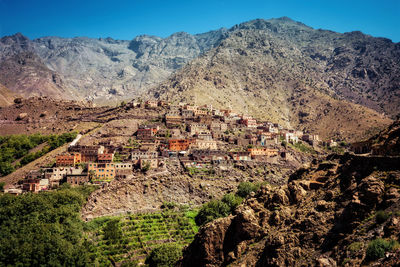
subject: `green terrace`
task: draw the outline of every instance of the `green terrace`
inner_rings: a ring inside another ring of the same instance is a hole
[[[97,248],[92,252],[94,253],[99,265],[109,265],[113,263],[134,261],[139,262],[143,262],[148,254],[155,248],[166,243],[171,243],[182,247],[190,243],[199,229],[194,219],[197,214],[197,211],[182,207],[178,208],[169,207],[159,212],[153,213],[134,214],[114,217],[104,217],[96,218],[85,225],[87,238]]]

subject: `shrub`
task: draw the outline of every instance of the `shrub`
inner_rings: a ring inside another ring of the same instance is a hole
[[[119,220],[112,220],[108,222],[107,223],[103,230],[104,232],[104,239],[110,241],[111,243],[115,243],[121,239],[123,235],[122,231],[119,225]]]
[[[377,212],[376,215],[375,219],[377,224],[381,224],[383,223],[389,218],[390,214],[384,211],[381,210]]]
[[[200,226],[218,218],[228,216],[230,213],[230,207],[225,203],[221,201],[217,200],[213,200],[203,205],[199,211],[199,212],[195,218],[195,220],[196,224]]]
[[[233,212],[236,208],[239,204],[240,205],[243,200],[243,198],[234,194],[230,193],[228,194],[227,194],[222,198],[222,202],[226,203],[229,207],[231,212]]]
[[[385,256],[385,252],[392,250],[393,248],[397,243],[395,240],[392,240],[388,241],[384,239],[379,238],[374,240],[369,243],[366,252],[366,258],[369,260],[375,260],[381,258]]]
[[[152,250],[148,257],[146,259],[145,263],[149,265],[149,267],[166,267],[175,266],[176,263],[182,255],[182,249],[179,245],[175,244],[165,244]]]
[[[239,184],[238,189],[236,193],[236,195],[241,196],[239,197],[245,198],[252,192],[253,192],[257,191],[260,187],[260,185],[259,184],[255,184],[248,182],[243,182]]]

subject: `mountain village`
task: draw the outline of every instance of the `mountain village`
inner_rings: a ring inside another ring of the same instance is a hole
[[[261,163],[284,161],[290,156],[290,152],[286,149],[286,144],[307,143],[307,146],[316,147],[320,145],[332,147],[337,146],[337,142],[331,140],[326,142],[320,140],[318,135],[304,133],[294,129],[284,129],[281,125],[271,122],[259,121],[248,115],[235,113],[231,110],[224,110],[216,109],[209,105],[199,106],[183,103],[175,105],[162,101],[149,100],[145,101],[133,101],[125,105],[129,108],[155,110],[161,114],[160,120],[153,119],[142,124],[138,128],[126,142],[117,143],[106,137],[100,140],[90,139],[93,144],[85,145],[80,144],[81,134],[77,135],[76,139],[69,144],[68,151],[57,156],[52,167],[44,167],[30,172],[16,184],[6,186],[5,192],[13,194],[20,194],[24,192],[36,192],[53,189],[66,182],[74,186],[91,183],[96,184],[104,184],[116,179],[134,178],[136,172],[162,172],[171,161],[177,161],[190,173],[209,170],[213,167],[232,165],[236,162],[250,162]]]

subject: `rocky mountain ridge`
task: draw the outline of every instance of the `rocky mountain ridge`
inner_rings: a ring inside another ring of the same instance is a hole
[[[145,35],[137,36],[131,41],[104,38],[97,39],[82,37],[71,38],[47,37],[31,40],[19,33],[12,36],[7,36],[0,39],[0,65],[3,75],[0,79],[5,85],[10,84],[10,89],[17,91],[26,97],[46,95],[59,98],[93,100],[99,103],[109,103],[129,99],[164,80],[174,71],[180,68],[192,59],[203,53],[218,43],[224,36],[226,29],[221,29],[193,36],[184,32],[175,33],[165,38]],[[25,66],[26,62],[30,62],[28,70]]]

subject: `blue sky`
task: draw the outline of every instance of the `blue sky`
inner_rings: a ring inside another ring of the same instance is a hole
[[[184,31],[192,34],[204,32],[222,27],[229,27],[242,22],[258,18],[266,19],[287,16],[315,28],[319,28],[342,32],[358,30],[377,37],[386,37],[396,42],[400,42],[400,0],[349,0],[345,1],[339,0],[332,1],[322,0],[241,0],[221,1],[215,0],[187,1],[117,0],[110,1],[100,0],[7,0],[0,0],[0,36],[9,35],[19,32],[31,38],[47,36],[73,37],[80,36],[95,37],[108,37],[129,40],[140,34],[147,34],[165,37],[175,32]]]

